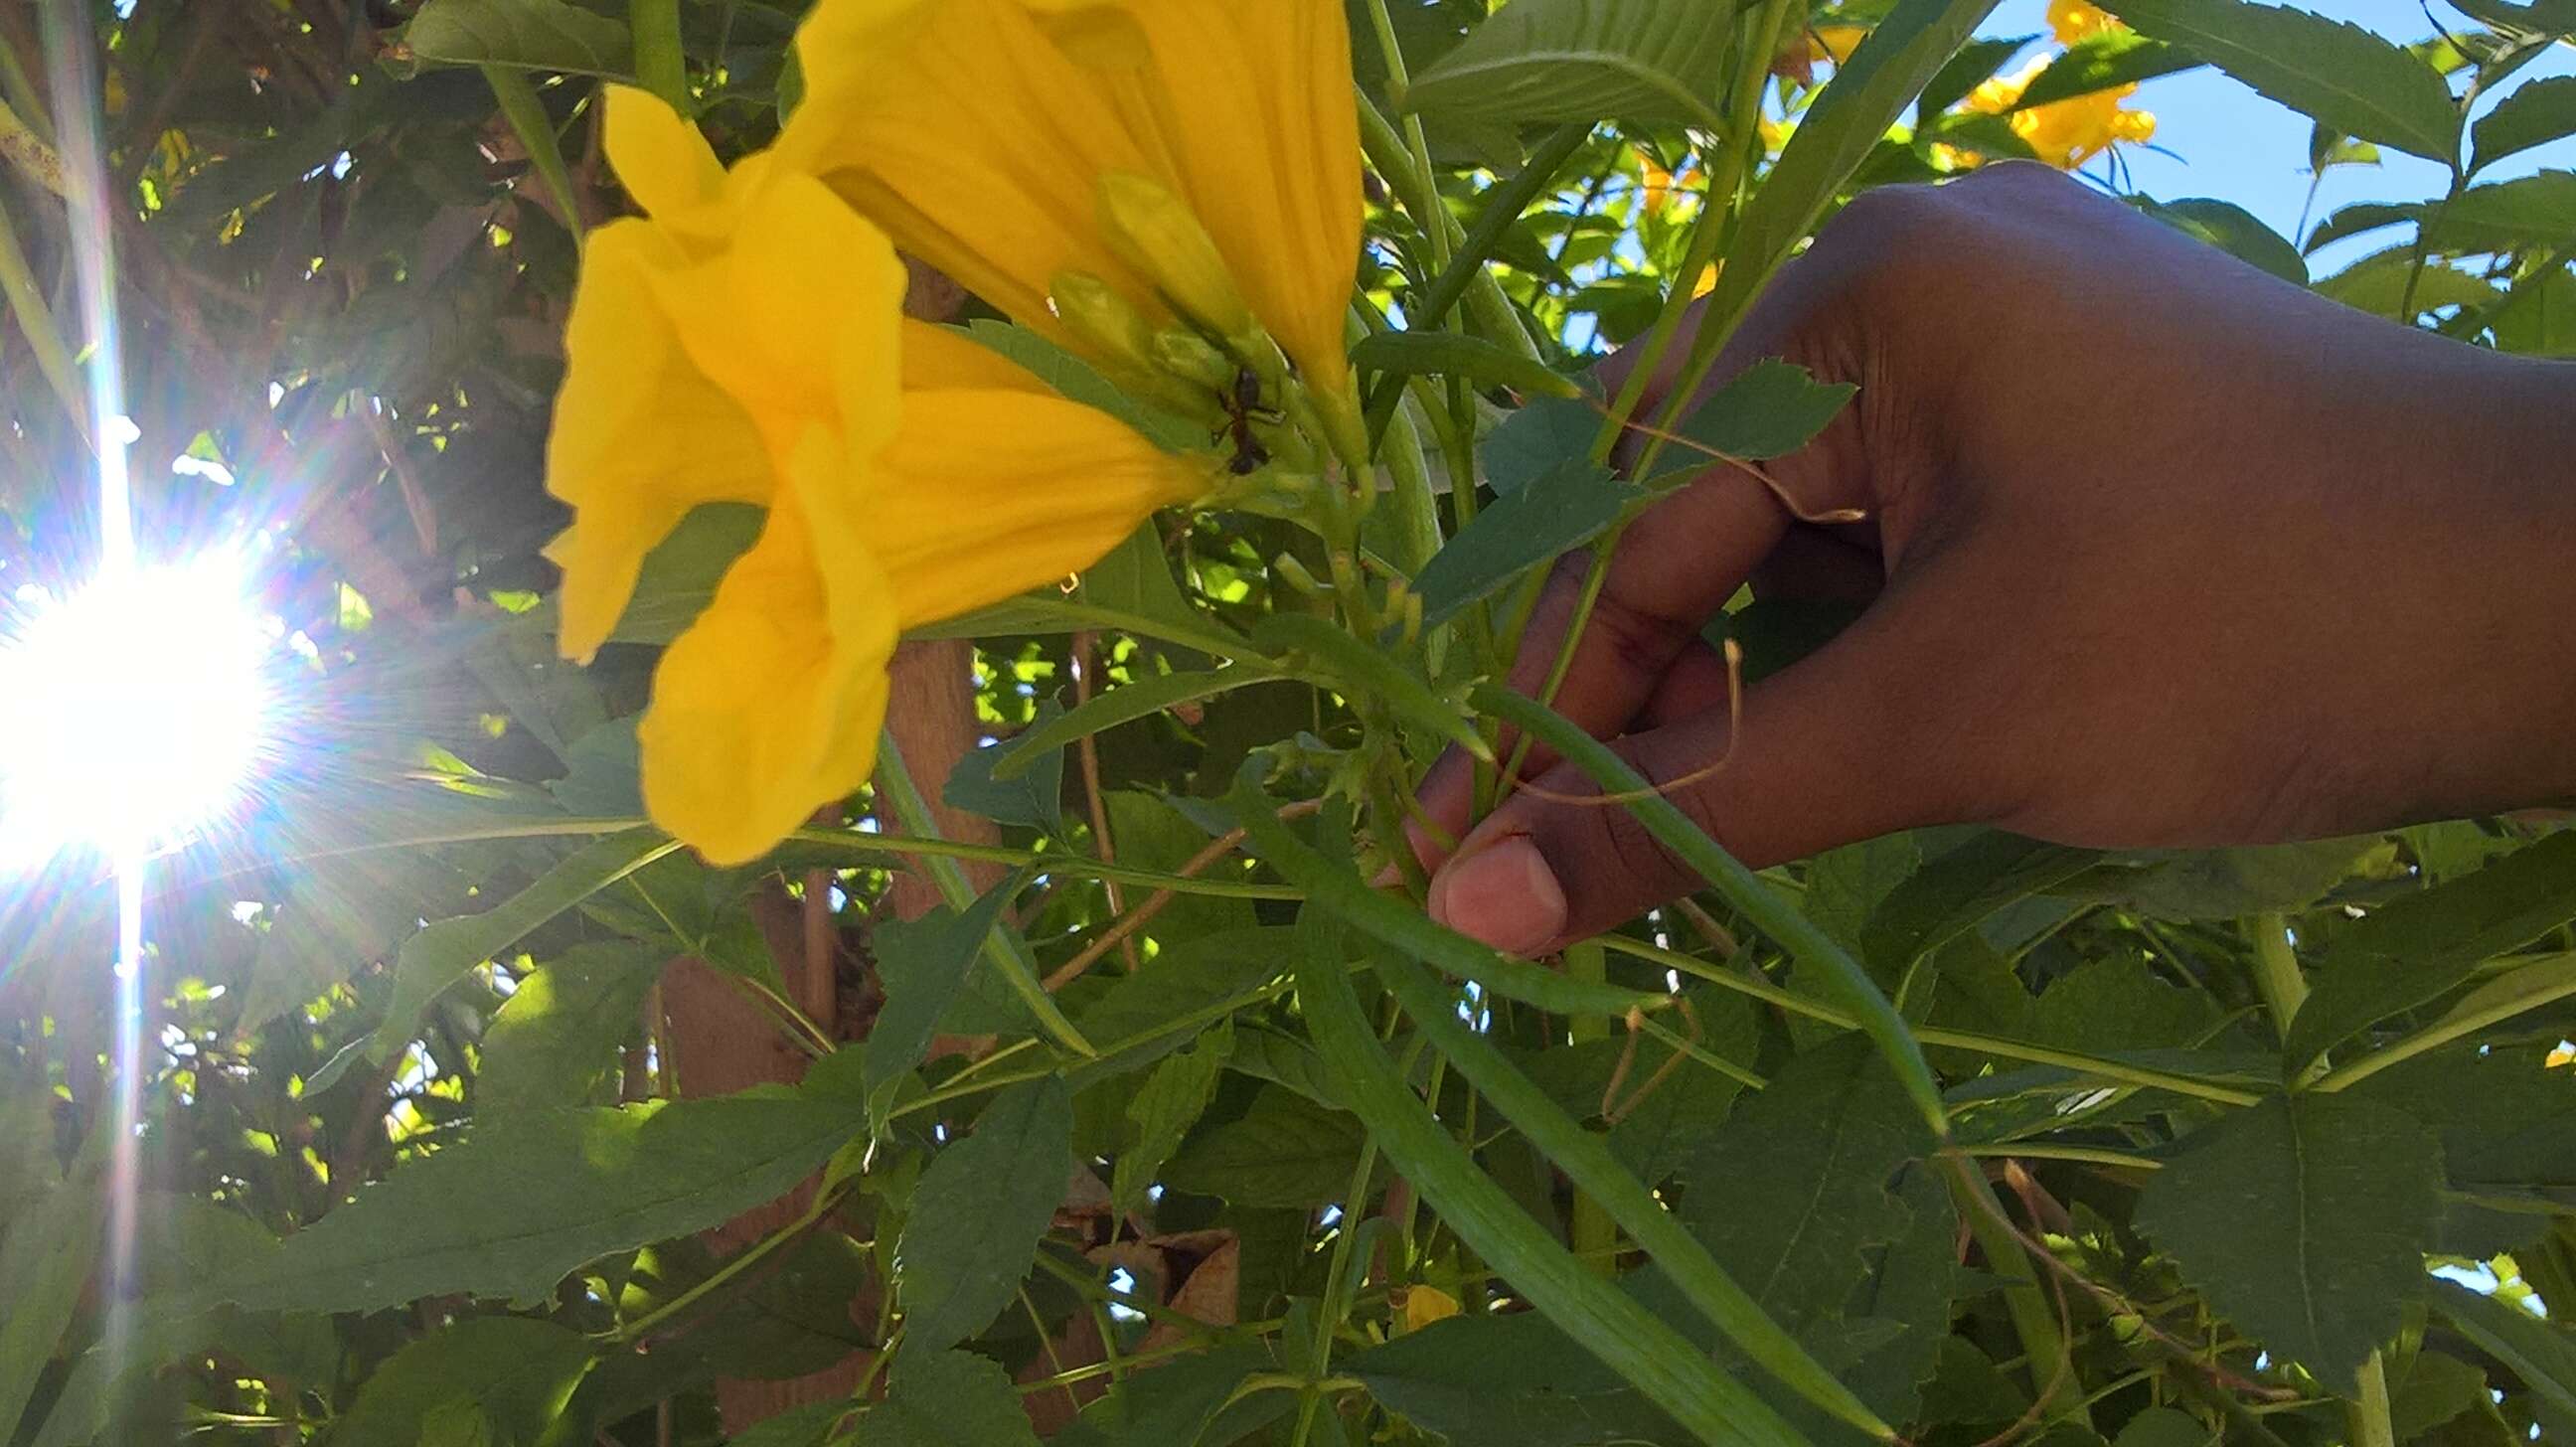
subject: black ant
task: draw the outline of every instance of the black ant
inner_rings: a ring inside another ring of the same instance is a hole
[[[1229,420],[1213,434],[1211,441],[1233,440],[1234,452],[1228,469],[1235,476],[1249,475],[1271,461],[1268,452],[1252,431],[1254,421],[1275,425],[1282,420],[1281,414],[1262,405],[1262,385],[1259,376],[1249,368],[1239,368],[1229,394],[1223,399]]]

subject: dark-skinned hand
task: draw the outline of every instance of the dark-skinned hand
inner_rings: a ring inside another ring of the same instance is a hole
[[[2117,848],[2217,846],[2326,836],[2576,799],[2576,364],[2512,358],[2370,317],[2266,275],[2051,171],[2012,163],[1943,187],[1886,187],[1858,198],[1782,273],[1723,352],[1713,382],[1769,356],[1860,387],[1855,401],[1813,444],[1767,468],[1781,495],[1734,467],[1715,467],[1626,530],[1554,706],[1617,749],[1744,862],[1758,868],[1907,827],[1978,821],[2065,844]],[[1451,855],[1417,832],[1436,918],[1502,949],[1539,954],[1616,925],[1694,885],[1625,809],[1562,802],[1594,787],[1538,748],[1515,791],[1474,827],[1468,761],[1453,752],[1425,780],[1422,804],[1461,845]],[[1759,598],[1851,599],[1866,610],[1825,647],[1744,692],[1740,733],[1730,729],[1727,670],[1700,630],[1748,580]],[[1576,556],[1554,572],[1508,681],[1537,695],[1572,615],[1587,560]],[[1801,516],[1857,511],[1861,522],[1800,524]]]

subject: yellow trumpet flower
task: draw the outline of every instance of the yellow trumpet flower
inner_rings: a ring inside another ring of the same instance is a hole
[[[2121,27],[2121,22],[2100,8],[2083,0],[2050,0],[2045,16],[2058,44],[2071,46]]]
[[[2010,127],[2042,161],[2061,170],[2072,170],[2118,142],[2144,142],[2155,135],[2156,117],[2150,112],[2126,108],[2125,103],[2138,89],[2134,83],[2015,111],[2014,107],[2026,88],[2050,63],[2050,57],[2041,54],[2012,75],[1990,78],[1971,92],[1965,108],[1987,114],[2008,115]],[[1974,167],[1980,158],[1942,145],[1937,148],[1954,167]]]
[[[853,790],[872,768],[887,694],[885,667],[900,630],[981,607],[1091,564],[1155,509],[1205,493],[1209,468],[1163,453],[1116,418],[1057,396],[1025,370],[958,333],[901,318],[904,272],[886,235],[818,181],[758,157],[725,173],[694,128],[648,94],[620,89],[609,97],[608,150],[622,180],[650,215],[601,226],[589,240],[567,339],[568,370],[549,444],[548,486],[576,515],[548,552],[563,570],[561,649],[584,660],[608,638],[631,596],[644,555],[702,502],[750,502],[769,508],[760,540],[730,568],[704,613],[664,654],[640,731],[645,803],[655,821],[720,864],[757,858],[820,806]]]
[[[1350,390],[1342,324],[1359,251],[1363,209],[1345,15],[1335,0],[821,0],[795,41],[807,89],[777,144],[782,164],[819,175],[909,250],[1030,326],[1080,350],[1087,339],[1059,324],[1047,302],[1056,277],[1098,278],[1159,328],[1182,315],[1223,333],[1212,316],[1245,307],[1314,387],[1339,397]],[[1199,235],[1212,244],[1220,275],[1195,248]]]

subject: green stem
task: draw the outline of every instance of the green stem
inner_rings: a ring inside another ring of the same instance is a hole
[[[1109,864],[1081,855],[905,836],[804,828],[789,836],[790,842],[842,849],[862,859],[896,860],[924,857],[1026,866],[1039,873],[1095,878],[1187,895],[1258,900],[1299,900],[1304,892],[1291,886],[1181,875],[1118,864]],[[593,827],[558,832],[605,833],[643,822],[639,820],[616,823],[600,821]]]
[[[530,79],[524,71],[496,65],[480,67],[499,104],[500,110],[560,211],[567,229],[578,239],[585,233],[585,219],[555,132]]]
[[[1364,93],[1356,96],[1363,148],[1372,164],[1397,190],[1406,210],[1428,235],[1436,228],[1445,232],[1452,255],[1463,245],[1463,229],[1438,201],[1436,191],[1426,198],[1411,182],[1412,156],[1402,136]],[[1540,359],[1540,350],[1489,270],[1479,266],[1470,277],[1464,301],[1467,316],[1476,334],[1534,360]]]
[[[1006,924],[997,924],[984,941],[983,955],[1020,996],[1042,1028],[1079,1057],[1092,1058],[1098,1054],[1046,991],[1026,953],[1026,946]],[[906,830],[917,838],[939,838],[936,821],[904,762],[897,742],[890,728],[881,737],[877,769],[880,792]],[[929,872],[948,906],[962,915],[972,907],[978,894],[955,858],[934,856],[929,859]]]
[[[1598,1200],[1578,1186],[1573,1192],[1569,1239],[1574,1250],[1604,1275],[1615,1275],[1615,1252],[1619,1238],[1616,1222]],[[1607,983],[1606,950],[1595,940],[1569,946],[1563,953],[1563,965],[1568,977],[1598,985]],[[1610,1025],[1606,1017],[1581,1015],[1566,1019],[1567,1039],[1573,1046],[1609,1038]]]
[[[0,42],[0,95],[5,95],[10,107],[36,136],[50,146],[56,144],[56,134],[42,97],[13,47]]]
[[[2393,1043],[2316,1078],[2309,1088],[2326,1093],[2343,1090],[2388,1068],[2458,1040],[2488,1026],[2576,994],[2576,973],[2554,989],[2502,999],[2484,1009],[2453,1013]],[[2530,963],[2545,963],[2547,957]]]
[[[684,116],[691,113],[678,0],[631,0],[629,15],[637,77],[643,88],[656,95]]]
[[[657,1326],[681,1313],[801,1236],[838,1204],[840,1198],[837,1192],[818,1191],[806,1210],[794,1220],[755,1243],[678,1296],[617,1331],[614,1338],[622,1345],[631,1345],[646,1338]]]
[[[2049,1420],[2087,1420],[2080,1378],[2071,1365],[2054,1302],[2040,1285],[2027,1249],[1982,1170],[1963,1154],[1946,1148],[1938,1155],[1955,1204],[1986,1259],[1988,1269],[2007,1279],[2004,1294],[2008,1315],[2026,1354],[2033,1385],[2050,1408]]]
[[[1316,1315],[1315,1334],[1308,1355],[1308,1382],[1301,1385],[1299,1412],[1291,1447],[1306,1447],[1317,1411],[1325,1398],[1312,1387],[1328,1378],[1333,1342],[1342,1320],[1352,1308],[1343,1291],[1358,1230],[1364,1215],[1369,1182],[1377,1162],[1377,1148],[1374,1139],[1364,1141],[1345,1193],[1323,1293]]]
[[[1849,952],[1746,868],[1622,758],[1561,715],[1506,688],[1485,683],[1471,693],[1472,705],[1541,738],[1606,792],[1625,795],[1624,806],[1673,856],[1720,892],[1749,921],[1802,962],[1820,971],[1844,1000],[1908,1094],[1936,1140],[1947,1142],[1950,1127],[1938,1084],[1909,1025]]]
[[[1923,1044],[2067,1069],[2086,1076],[2170,1092],[2239,1108],[2260,1103],[2259,1094],[2189,1076],[1973,1032],[1926,1026],[1915,1028],[1912,1035]],[[1843,1029],[1861,1029],[1860,1017],[1818,1000],[1783,989],[1769,981],[1716,967],[1705,961],[1613,934],[1600,937],[1602,945],[1710,982],[1788,1011]]]
[[[1962,1153],[1975,1158],[2056,1160],[2150,1171],[2160,1169],[2165,1162],[2136,1154],[2103,1148],[2035,1143],[1989,1142],[1961,1146]]]

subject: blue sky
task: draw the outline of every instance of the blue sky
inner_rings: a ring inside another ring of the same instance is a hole
[[[2285,235],[2293,233],[2307,194],[2310,122],[2208,67],[2144,82],[2134,103],[2160,118],[2155,150],[2132,146],[2123,150],[2135,188],[2161,201],[2203,196],[2234,202]],[[2441,193],[2447,173],[2434,163],[2388,151],[2380,168],[2336,167],[2328,172],[2317,200],[2317,217],[2354,201],[2412,201]],[[2398,42],[2413,42],[2434,33],[2423,6],[2412,0],[2305,0],[2309,8],[2368,27]],[[2046,0],[2004,0],[1984,28],[1988,35],[2046,34]],[[2576,168],[2576,139],[2534,149],[2481,174],[2480,180],[2500,179],[2544,168]],[[2546,75],[2576,74],[2576,49],[2563,45],[2516,76],[2515,85]],[[2318,260],[2320,276],[2382,243],[2384,238],[2331,248]],[[2435,3],[2432,16],[2463,31],[2475,28],[2447,5]]]

